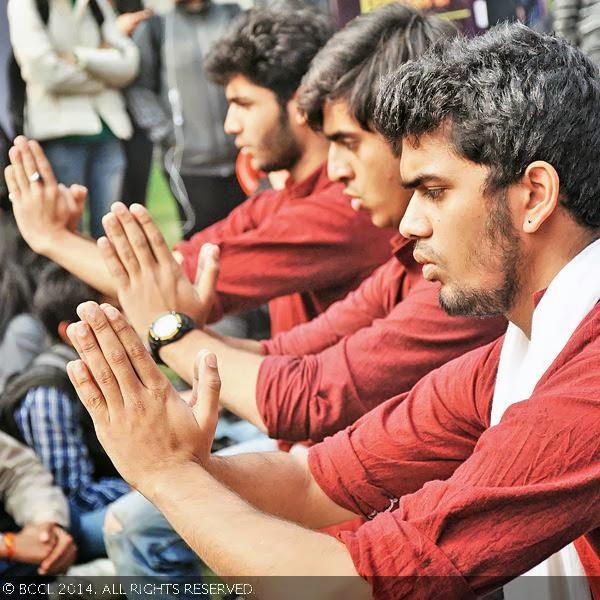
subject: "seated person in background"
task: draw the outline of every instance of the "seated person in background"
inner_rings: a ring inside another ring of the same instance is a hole
[[[213,352],[198,355],[194,397],[186,404],[144,350],[138,337],[116,308],[87,303],[77,309],[82,321],[67,331],[83,360],[70,364],[69,374],[94,421],[100,439],[122,475],[166,516],[175,528],[216,574],[231,578],[277,575],[357,575],[361,577],[319,577],[315,593],[307,593],[304,579],[300,597],[459,599],[482,597],[526,572],[555,577],[536,578],[550,588],[544,598],[579,599],[599,594],[597,579],[569,576],[597,574],[600,561],[600,436],[598,387],[600,356],[600,184],[596,168],[600,147],[600,87],[597,69],[581,52],[560,40],[517,25],[504,25],[473,39],[459,38],[403,66],[383,83],[373,114],[374,126],[401,151],[400,177],[414,192],[399,230],[416,242],[414,254],[427,279],[441,282],[440,301],[449,314],[506,315],[510,323],[505,337],[452,361],[423,378],[411,391],[383,403],[351,426],[311,448],[307,454],[271,453],[218,457],[209,455],[221,388]],[[313,529],[347,521],[358,514],[369,521],[336,539]],[[282,598],[280,577],[257,579],[260,598]],[[525,598],[517,580],[504,589],[505,598]],[[562,593],[565,581],[579,589]],[[159,427],[163,434],[145,443]]]
[[[9,222],[4,220],[0,224],[0,381],[0,394],[9,376],[25,368],[38,353],[43,349],[46,338],[46,333],[43,326],[31,313],[32,295],[32,285],[23,266],[22,257],[16,256],[16,236]]]
[[[0,427],[33,449],[68,498],[71,512],[71,529],[80,549],[78,561],[83,562],[106,555],[102,533],[102,525],[107,506],[129,490],[128,485],[120,478],[98,442],[88,415],[82,410],[66,374],[66,364],[73,359],[74,352],[65,333],[67,325],[78,318],[75,311],[77,305],[86,299],[100,297],[90,287],[56,265],[50,264],[42,271],[33,302],[33,313],[45,327],[53,345],[38,356],[30,366],[21,373],[10,378],[0,398]]]
[[[448,316],[438,305],[439,284],[424,280],[420,265],[412,258],[413,244],[398,234],[393,241],[393,257],[355,290],[314,320],[279,335],[262,345],[236,339],[228,340],[198,329],[159,349],[160,358],[191,383],[193,378],[193,358],[200,348],[208,348],[219,357],[223,385],[220,403],[273,437],[292,442],[317,442],[345,427],[391,396],[410,390],[421,377],[459,355],[499,337],[506,330],[505,318],[484,319]],[[365,116],[376,99],[381,70],[414,59],[439,38],[457,33],[451,24],[436,17],[426,16],[411,8],[394,3],[356,19],[328,42],[315,58],[301,89],[299,102],[306,106],[307,114],[331,141],[328,162],[330,179],[343,181],[347,193],[369,213],[374,225],[398,227],[411,195],[398,182],[399,161],[381,135],[371,129]],[[133,574],[148,566],[149,552],[138,552],[140,544],[156,549],[176,535],[166,520],[139,494],[130,494],[112,505],[108,512],[106,541],[109,554],[120,573]],[[108,265],[116,280],[121,306],[144,340],[147,334],[142,325],[158,316],[158,306],[146,299],[162,297],[151,267],[154,255],[172,260],[165,246],[152,250],[147,241],[147,258],[140,257],[137,269],[117,257],[127,255],[119,237],[111,235],[117,222],[115,215],[104,217],[110,237],[115,241],[115,252],[109,252]],[[141,229],[134,235],[135,219],[122,223],[131,243],[145,237]],[[165,561],[161,573],[182,565]],[[248,451],[247,444],[226,451]],[[160,235],[157,230],[147,237],[152,241]],[[129,277],[118,276],[129,271]]]
[[[312,319],[350,291],[389,257],[390,228],[378,229],[370,223],[367,214],[355,214],[340,185],[330,181],[326,174],[327,140],[310,128],[297,106],[296,91],[314,55],[333,33],[329,20],[313,11],[249,10],[236,21],[206,57],[205,68],[211,77],[224,85],[229,107],[225,123],[226,132],[236,136],[236,145],[252,154],[259,168],[267,172],[288,168],[290,175],[283,191],[268,190],[255,195],[233,210],[228,217],[177,246],[184,267],[161,274],[173,291],[186,277],[195,280],[200,248],[206,242],[220,245],[221,273],[209,322],[219,320],[224,314],[252,309],[268,301],[273,334]],[[29,179],[36,167],[30,159],[30,149],[40,158],[40,146],[19,137],[10,152],[12,164],[5,173],[12,196],[16,220],[23,235],[33,249],[45,255],[108,296],[116,297],[115,284],[102,262],[94,242],[69,231],[64,223],[70,214],[65,205],[67,192]],[[46,169],[40,172],[46,183],[55,181],[51,172]],[[115,213],[126,211],[125,205],[116,204]],[[205,316],[190,315],[204,322]]]
[[[0,431],[0,577],[26,576],[64,573],[73,563],[77,550],[72,538],[65,530],[69,523],[68,505],[60,489],[53,485],[51,476],[43,467],[33,452],[6,434]]]

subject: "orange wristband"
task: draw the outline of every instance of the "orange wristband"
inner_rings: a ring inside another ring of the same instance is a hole
[[[15,534],[11,532],[2,534],[3,540],[5,548],[6,554],[6,559],[11,562],[14,558],[15,552]]]

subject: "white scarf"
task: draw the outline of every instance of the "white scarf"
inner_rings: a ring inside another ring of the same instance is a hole
[[[501,352],[493,399],[490,427],[497,425],[505,412],[512,404],[529,398],[538,382],[565,346],[579,325],[600,299],[600,239],[582,251],[560,270],[552,281],[533,313],[530,341],[516,325],[509,323]],[[544,585],[539,579],[534,585],[521,577],[504,587],[505,600],[514,600],[526,597],[530,600],[541,598],[545,600],[592,600],[584,571],[573,544],[570,544],[529,571],[524,575],[544,576]],[[552,581],[550,576],[573,576]]]

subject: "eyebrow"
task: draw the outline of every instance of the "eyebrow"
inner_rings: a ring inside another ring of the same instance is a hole
[[[334,133],[329,133],[323,132],[323,135],[331,142],[341,142],[345,140],[352,139],[356,139],[356,134],[352,132],[337,131]]]
[[[400,177],[402,186],[408,189],[414,189],[418,187],[422,186],[426,183],[435,183],[444,184],[448,183],[447,179],[433,173],[423,173],[419,174],[410,180],[405,180]]]
[[[251,100],[243,96],[237,95],[233,95],[229,96],[225,96],[228,103],[247,103]]]

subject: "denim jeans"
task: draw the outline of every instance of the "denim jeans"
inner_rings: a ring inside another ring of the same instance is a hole
[[[72,502],[70,502],[70,512],[71,522],[70,531],[78,547],[77,563],[84,563],[95,559],[107,556],[103,533],[103,525],[108,505],[92,511],[86,512],[82,511]]]
[[[201,577],[202,563],[198,557],[174,530],[164,516],[147,500],[139,493],[133,491],[110,505],[110,512],[122,526],[121,532],[105,534],[105,542],[109,557],[115,565],[117,575],[142,577],[165,576],[167,581],[188,577]],[[221,455],[276,449],[276,442],[268,438],[248,423],[240,422],[230,426],[222,422],[218,427],[218,432],[231,438],[246,438],[240,443],[217,453]],[[159,599],[164,600],[175,597],[170,595],[153,595],[154,600]],[[176,597],[185,600],[188,596],[180,593]],[[129,599],[138,597],[129,593]],[[188,597],[197,599],[198,595]]]
[[[126,159],[121,141],[114,137],[99,141],[85,142],[58,139],[46,141],[42,143],[43,148],[59,182],[69,186],[75,183],[85,185],[89,191],[88,202],[90,218],[90,234],[95,238],[102,236],[104,232],[101,220],[104,215],[109,212],[112,203],[120,200],[121,196],[126,165]]]

